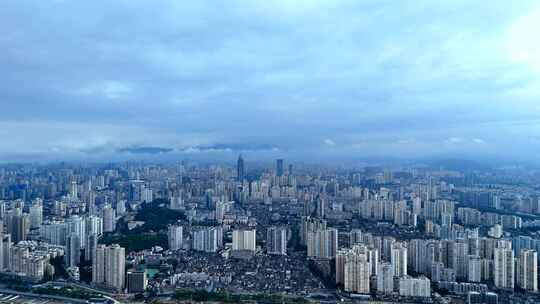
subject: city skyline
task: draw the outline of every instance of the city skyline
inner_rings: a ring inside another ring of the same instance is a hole
[[[184,300],[226,303],[253,300],[269,303],[297,302],[302,303],[359,303],[364,301],[445,304],[538,303],[538,251],[540,247],[540,168],[476,168],[469,164],[462,169],[410,164],[392,167],[371,164],[363,167],[337,166],[322,162],[317,166],[306,166],[285,158],[276,158],[274,162],[254,165],[240,154],[236,163],[203,164],[189,161],[170,163],[131,162],[101,164],[52,164],[0,165],[0,275],[3,299],[25,303],[34,298],[52,303],[71,303],[73,298],[81,300],[98,299],[104,303],[180,303]]]
[[[539,146],[540,46],[533,38],[540,19],[540,6],[533,1],[494,1],[487,5],[482,1],[396,3],[392,1],[268,1],[218,3],[207,1],[188,3],[162,1],[147,3],[142,2],[6,1],[0,13],[0,47],[2,51],[0,83],[0,135],[8,139],[0,143],[0,161],[24,161],[166,159],[183,157],[234,159],[241,151],[257,158],[332,159],[363,157],[502,159],[512,161],[530,161]]]
[[[540,110],[540,0],[448,0],[444,1],[346,0],[141,1],[7,0],[0,2],[0,182],[0,303],[58,304],[62,303],[151,304],[207,303],[308,304],[328,303],[519,304],[540,303],[539,281],[540,221]]]

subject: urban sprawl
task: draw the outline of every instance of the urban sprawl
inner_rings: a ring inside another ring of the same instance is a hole
[[[282,158],[268,164],[246,161],[240,155],[236,164],[209,164],[185,161],[165,164],[138,163],[98,164],[2,165],[0,172],[0,294],[47,298],[82,303],[125,303],[140,302],[171,303],[192,301],[284,303],[361,303],[370,301],[416,303],[538,303],[538,252],[540,245],[540,171],[519,167],[450,169],[425,165],[388,166],[330,166],[287,163]]]

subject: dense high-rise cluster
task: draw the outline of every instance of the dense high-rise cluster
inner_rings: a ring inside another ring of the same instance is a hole
[[[474,173],[413,166],[386,168],[370,167],[332,168],[328,166],[298,165],[293,166],[280,159],[273,164],[254,164],[247,167],[243,156],[239,156],[236,165],[203,165],[185,162],[178,164],[128,164],[84,166],[71,165],[51,166],[6,166],[0,170],[0,276],[36,282],[50,280],[54,285],[66,280],[99,290],[132,295],[150,290],[155,294],[173,294],[176,289],[209,289],[215,291],[281,293],[294,297],[316,294],[336,299],[370,298],[386,301],[440,301],[446,294],[474,303],[498,300],[502,301],[534,299],[538,290],[538,251],[540,247],[540,202],[536,179],[526,172],[518,175],[496,170]]]

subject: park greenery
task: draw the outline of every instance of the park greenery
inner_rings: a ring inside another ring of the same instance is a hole
[[[135,217],[135,221],[143,221],[144,225],[133,230],[135,232],[155,232],[167,229],[167,225],[172,224],[180,220],[185,220],[185,216],[183,212],[175,210],[172,210],[162,205],[168,204],[168,201],[163,199],[155,199],[152,203],[148,203],[142,204],[141,209],[137,213]]]
[[[126,252],[139,251],[157,246],[167,249],[168,245],[166,230],[168,225],[175,223],[180,220],[185,220],[185,216],[183,212],[170,209],[166,207],[168,201],[164,199],[157,199],[150,203],[143,203],[135,216],[134,220],[144,222],[144,225],[131,230],[127,230],[127,224],[122,221],[118,223],[118,232],[114,234],[105,234],[99,242],[107,245],[114,244],[118,244],[122,247],[126,248]]]
[[[146,249],[150,249],[155,246],[159,246],[164,248],[168,247],[167,235],[162,233],[146,233],[142,234],[130,235],[108,234],[104,235],[100,242],[106,245],[114,244],[118,244],[122,247],[126,249],[126,252],[140,251]]]

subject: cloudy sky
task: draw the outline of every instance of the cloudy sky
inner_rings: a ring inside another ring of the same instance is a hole
[[[540,1],[401,1],[315,0],[245,1],[37,1],[4,0],[0,10],[0,155],[3,160],[43,158],[105,158],[160,153],[261,153],[339,156],[427,157],[437,156],[531,158],[536,156],[540,143]]]

